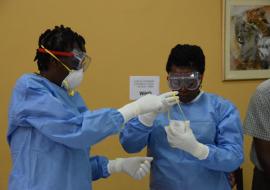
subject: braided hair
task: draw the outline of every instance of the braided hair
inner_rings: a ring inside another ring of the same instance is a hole
[[[77,33],[73,31],[70,27],[65,27],[62,25],[59,26],[55,26],[54,29],[47,29],[44,33],[40,35],[38,43],[40,49],[42,44],[47,50],[62,51],[67,52],[72,51],[74,47],[73,47],[75,43],[78,44],[79,48],[82,50],[84,50],[85,41],[83,37]],[[41,52],[37,51],[35,56],[34,61],[37,61],[38,69],[40,71],[45,71],[48,69],[48,65],[49,63],[54,61],[54,57],[53,59],[49,54],[45,54]]]
[[[205,70],[205,58],[204,54],[202,50],[199,46],[186,44],[182,45],[183,44],[177,44],[171,51],[167,61],[166,70],[168,74],[170,72],[173,65],[174,65],[178,67],[184,66],[182,67],[192,67],[190,68],[195,69],[201,74],[203,74]]]

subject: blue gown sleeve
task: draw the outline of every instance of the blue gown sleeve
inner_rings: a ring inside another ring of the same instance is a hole
[[[151,133],[153,127],[148,127],[143,125],[138,119],[139,118],[134,118],[127,122],[125,127],[120,133],[120,137],[119,135],[120,141],[120,142],[125,151],[129,153],[136,153],[141,151],[148,143],[149,136]]]
[[[101,178],[106,178],[110,175],[107,168],[108,163],[108,159],[106,157],[100,156],[92,156],[94,157],[90,157],[89,161],[90,161],[92,172],[92,180],[97,180]]]
[[[12,110],[10,114],[12,125],[23,127],[33,127],[52,140],[56,142],[61,143],[69,147],[83,149],[90,147],[92,145],[97,143],[108,136],[119,132],[124,121],[123,117],[120,112],[114,109],[100,109],[92,112],[88,110],[83,110],[83,112],[73,111],[77,109],[71,109],[72,105],[65,104],[57,98],[52,95],[52,93],[41,88],[39,89],[28,87],[26,88],[19,88],[25,92],[19,93],[20,92],[14,93],[19,96],[20,101],[16,101],[16,105],[12,105]]]
[[[219,114],[220,121],[217,127],[216,141],[215,144],[206,144],[209,148],[209,153],[208,157],[204,160],[199,161],[202,165],[210,169],[220,171],[229,172],[233,171],[239,167],[244,160],[243,151],[243,137],[242,126],[238,110],[232,104],[228,103],[226,106],[220,107],[218,112]]]

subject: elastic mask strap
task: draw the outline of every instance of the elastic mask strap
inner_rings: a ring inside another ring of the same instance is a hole
[[[44,51],[50,55],[63,65],[69,72],[71,71],[65,64],[52,53],[42,45],[41,46],[44,50]]]
[[[67,91],[69,96],[74,96],[75,92],[74,90],[69,88],[69,85],[67,81],[65,79],[62,83],[64,84],[62,85]]]
[[[75,92],[74,90],[68,90],[68,95],[70,96],[74,96]]]

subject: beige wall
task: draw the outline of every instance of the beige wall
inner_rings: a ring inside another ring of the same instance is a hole
[[[261,81],[238,81],[222,82],[222,0],[136,0],[131,1],[125,0],[80,0],[74,1],[56,0],[29,0],[25,1],[17,0],[0,0],[0,21],[1,25],[0,32],[1,77],[0,84],[1,89],[0,108],[1,119],[0,124],[0,189],[7,189],[8,174],[11,168],[11,161],[5,135],[7,130],[7,111],[12,89],[16,79],[23,73],[37,71],[33,59],[39,35],[46,29],[59,24],[64,24],[70,26],[75,30],[81,33],[87,40],[87,49],[93,60],[80,90],[91,110],[102,107],[118,107],[128,102],[129,88],[128,76],[133,75],[161,75],[161,92],[167,91],[165,65],[169,51],[177,43],[188,43],[201,45],[206,55],[206,71],[203,86],[204,91],[216,93],[233,101],[240,110],[242,119],[245,114],[249,98],[252,92]],[[141,181],[134,181],[129,177],[118,174],[107,180],[101,180],[94,183],[94,190],[109,189],[147,189],[148,178]],[[127,156],[120,147],[117,137],[110,137],[93,148],[92,154],[98,154],[107,155],[110,159],[119,156]],[[250,189],[252,168],[248,156],[250,140],[246,138],[245,145],[245,151],[246,157],[244,165],[244,177],[245,189]]]

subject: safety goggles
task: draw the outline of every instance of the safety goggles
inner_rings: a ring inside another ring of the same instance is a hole
[[[66,65],[69,65],[72,69],[77,70],[83,69],[84,72],[88,67],[91,61],[91,58],[84,52],[76,50],[74,50],[71,52],[66,52],[50,50],[46,49],[42,44],[41,47],[36,50],[41,53],[47,53],[50,55],[59,62],[69,71],[71,71],[71,69]],[[66,64],[61,61],[57,56],[68,57],[72,58],[70,64]]]
[[[169,86],[171,89],[172,90],[180,90],[180,89],[195,90],[199,88],[200,84],[201,81],[199,72],[190,72],[186,73],[170,73],[168,77],[168,80]]]

